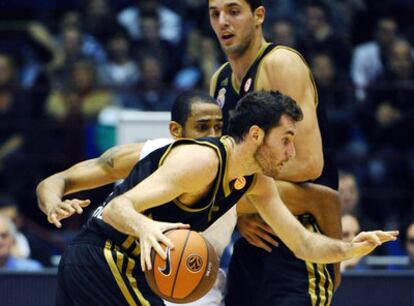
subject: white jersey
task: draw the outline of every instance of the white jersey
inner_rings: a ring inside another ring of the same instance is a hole
[[[236,206],[234,206],[229,210],[215,222],[203,232],[201,234],[212,244],[216,251],[220,259],[225,249],[230,242],[232,234],[234,230],[237,220]],[[226,276],[224,271],[220,269],[215,285],[207,294],[200,299],[194,302],[185,304],[176,304],[165,301],[166,306],[184,305],[191,306],[219,306],[224,305],[224,292],[226,280]],[[164,146],[173,143],[172,139],[160,138],[146,141],[141,151],[140,159],[144,158],[150,153]]]

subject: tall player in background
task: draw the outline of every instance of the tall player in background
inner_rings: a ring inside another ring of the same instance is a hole
[[[336,168],[332,161],[326,127],[327,123],[323,108],[318,105],[317,94],[313,78],[305,61],[297,51],[281,46],[276,46],[265,41],[262,28],[265,17],[265,10],[261,0],[208,0],[211,25],[228,60],[212,77],[210,89],[211,93],[222,107],[225,132],[227,125],[228,113],[246,93],[257,90],[278,90],[292,97],[301,106],[305,119],[298,124],[298,132],[295,139],[296,157],[287,162],[279,176],[277,184],[281,194],[300,187],[296,183],[311,181],[316,184],[322,184],[336,190],[338,185]],[[310,263],[300,260],[282,243],[270,253],[270,245],[278,243],[277,238],[272,236],[267,225],[256,214],[239,216],[238,226],[244,237],[236,242],[229,270],[228,291],[225,304],[229,306],[316,305],[330,305],[334,288],[340,282],[339,265],[336,265],[335,276],[333,266]],[[322,212],[313,216],[300,216],[299,220],[311,231],[320,231],[329,236],[335,238],[341,238],[340,205],[337,195],[331,202],[327,213]],[[290,203],[286,201],[287,206],[296,215],[301,213],[298,209],[297,202]],[[239,213],[253,213],[247,205],[239,203],[238,208]],[[313,205],[307,201],[301,205]]]

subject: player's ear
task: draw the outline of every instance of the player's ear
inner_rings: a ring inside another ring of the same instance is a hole
[[[170,121],[169,125],[169,129],[171,136],[175,139],[182,138],[183,136],[183,130],[182,125],[174,121]]]
[[[255,22],[256,26],[261,26],[263,23],[265,19],[265,10],[264,6],[259,6],[259,7],[255,9],[254,14]]]
[[[264,132],[259,126],[255,125],[254,125],[250,127],[249,131],[249,135],[252,140],[258,145],[259,145],[263,142],[264,136]]]

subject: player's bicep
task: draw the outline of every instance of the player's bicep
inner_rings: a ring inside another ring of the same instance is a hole
[[[160,168],[159,168],[147,178],[123,195],[127,197],[134,203],[134,206],[137,211],[143,211],[150,208],[158,206],[171,201],[186,193],[191,194],[196,194],[214,180],[217,169],[217,159],[214,154],[212,159],[204,158],[216,153],[204,151],[212,149],[206,148],[199,149],[195,146],[180,146],[173,149]],[[200,159],[194,160],[193,156],[198,156]]]

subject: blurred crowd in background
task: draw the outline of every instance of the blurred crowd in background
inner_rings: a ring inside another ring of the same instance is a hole
[[[110,108],[150,111],[169,111],[172,101],[180,91],[194,88],[208,90],[210,76],[225,60],[210,27],[206,0],[96,0],[36,1],[0,1],[0,213],[8,217],[0,219],[0,267],[19,266],[35,268],[40,266],[27,260],[19,265],[10,259],[34,258],[44,266],[53,266],[68,240],[85,220],[85,216],[75,217],[64,222],[64,230],[55,231],[37,207],[34,188],[40,180],[81,160],[94,157],[115,143],[113,132],[100,119],[103,110]],[[406,248],[414,263],[414,157],[414,60],[414,1],[410,0],[335,0],[317,1],[295,0],[264,0],[266,10],[265,37],[270,41],[297,49],[304,55],[315,78],[320,100],[326,105],[336,150],[335,155],[341,170],[340,192],[343,204],[345,238],[357,229],[400,228],[403,234],[399,245],[379,252],[394,255],[404,254]],[[93,204],[98,205],[112,189],[108,186],[76,196],[91,199]]]

